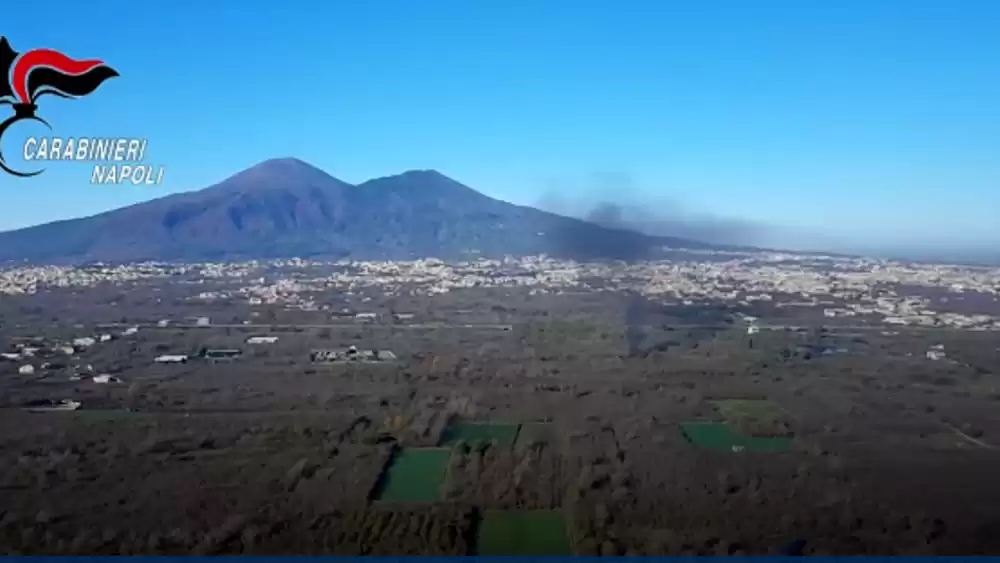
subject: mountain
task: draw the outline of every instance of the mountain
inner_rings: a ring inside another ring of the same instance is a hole
[[[60,262],[164,260],[205,260],[301,257],[372,259],[402,259],[422,257],[454,258],[474,252],[484,256],[546,254],[577,259],[636,259],[650,256],[661,246],[695,249],[720,248],[699,242],[665,237],[653,237],[625,230],[607,228],[583,221],[493,199],[432,170],[415,170],[351,186],[300,160],[287,158],[266,161],[200,191],[180,193],[91,216],[0,233],[0,261]]]

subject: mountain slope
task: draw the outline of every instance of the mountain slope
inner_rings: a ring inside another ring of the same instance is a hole
[[[0,233],[0,261],[27,260],[31,262],[248,259],[298,256],[365,259],[450,258],[476,252],[484,256],[544,254],[582,259],[597,258],[633,259],[647,256],[658,246],[709,248],[706,244],[601,227],[594,224],[492,199],[435,171],[411,171],[351,186],[297,159],[277,159],[264,162],[201,191],[181,193],[92,216]]]

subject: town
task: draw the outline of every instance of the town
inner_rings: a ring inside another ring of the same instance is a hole
[[[692,261],[630,264],[579,263],[543,257],[533,257],[451,263],[430,259],[407,262],[313,262],[304,260],[176,265],[151,263],[117,266],[14,268],[0,271],[0,294],[31,295],[43,287],[86,287],[104,283],[119,284],[141,280],[193,275],[205,280],[221,279],[238,282],[237,286],[226,290],[200,292],[192,299],[215,300],[245,299],[250,305],[277,305],[308,310],[327,310],[331,307],[309,298],[311,293],[333,288],[350,294],[372,288],[386,295],[435,295],[463,288],[529,288],[534,292],[633,291],[657,300],[684,302],[722,302],[745,306],[760,302],[772,302],[776,307],[817,308],[825,317],[849,317],[858,322],[916,326],[939,326],[987,330],[1000,329],[1000,268],[914,264],[882,260],[768,253],[733,255],[715,252],[702,254],[709,260],[699,260],[693,252]],[[975,313],[953,307],[970,296],[979,298]],[[294,273],[283,277],[282,268],[294,269]],[[325,274],[310,273],[322,269],[336,270]],[[279,272],[263,277],[262,272]]]

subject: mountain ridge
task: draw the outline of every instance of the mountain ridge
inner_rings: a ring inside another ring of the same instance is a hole
[[[170,261],[302,257],[354,258],[359,259],[453,258],[477,253],[484,256],[541,254],[580,259],[637,259],[651,256],[659,246],[694,249],[738,249],[670,237],[658,237],[600,225],[492,198],[433,169],[412,170],[351,185],[299,159],[286,157],[263,161],[205,188],[172,194],[86,217],[63,220],[0,233],[0,261],[52,262],[165,260]]]

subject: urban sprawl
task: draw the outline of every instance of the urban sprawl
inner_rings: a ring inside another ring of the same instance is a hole
[[[177,276],[207,280],[228,279],[227,288],[197,293],[192,299],[207,300],[241,298],[253,305],[269,304],[317,311],[328,307],[312,301],[310,294],[334,288],[349,294],[376,289],[387,295],[434,295],[462,288],[521,287],[538,294],[595,291],[631,291],[659,301],[684,303],[725,302],[740,306],[769,301],[777,307],[820,307],[827,318],[845,317],[888,325],[935,326],[987,330],[1000,329],[1000,316],[949,312],[938,306],[947,296],[935,301],[919,292],[929,288],[945,295],[979,293],[992,300],[1000,294],[1000,268],[915,264],[884,260],[770,253],[735,254],[703,253],[685,261],[625,263],[581,263],[542,256],[456,262],[427,259],[408,261],[356,261],[324,262],[293,259],[287,260],[186,264],[145,263],[126,265],[15,267],[0,271],[0,295],[30,295],[46,288],[93,286],[102,283],[122,284],[144,279]]]

